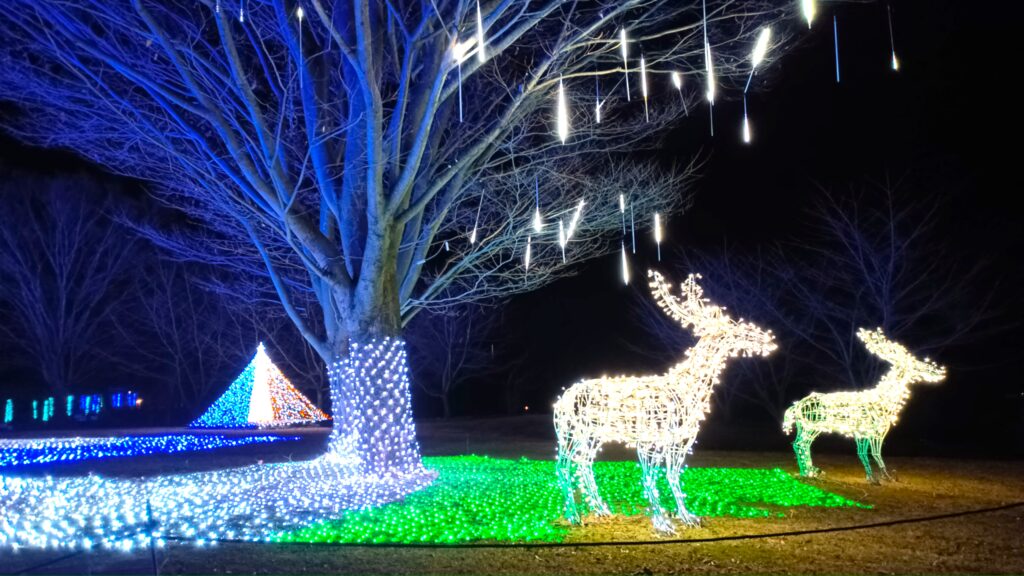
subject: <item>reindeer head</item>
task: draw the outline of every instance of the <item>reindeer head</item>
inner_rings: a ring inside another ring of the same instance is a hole
[[[757,355],[766,356],[777,348],[771,330],[765,330],[751,323],[741,320],[737,321],[725,314],[725,308],[715,305],[703,296],[703,290],[696,282],[702,277],[691,273],[681,286],[682,298],[677,298],[671,294],[671,287],[658,272],[649,271],[650,287],[653,295],[660,308],[669,316],[678,321],[684,329],[691,328],[696,338],[717,337],[724,341],[730,356],[740,355],[744,356]]]
[[[862,341],[869,352],[890,364],[896,370],[902,375],[905,381],[914,382],[939,383],[946,378],[946,369],[927,358],[921,360],[912,355],[904,346],[888,339],[880,327],[872,331],[861,327],[857,332],[858,338]]]

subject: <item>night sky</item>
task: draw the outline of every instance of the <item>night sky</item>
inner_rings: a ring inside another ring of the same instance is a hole
[[[665,163],[685,163],[697,152],[706,158],[690,211],[669,221],[663,267],[673,267],[686,250],[728,245],[745,249],[800,233],[809,203],[824,188],[836,190],[873,181],[904,180],[925,197],[940,190],[951,195],[954,205],[943,226],[951,237],[989,264],[993,276],[1019,294],[1022,215],[1016,207],[1020,193],[1018,97],[1011,88],[1020,62],[1015,61],[1018,15],[994,11],[969,2],[893,2],[896,43],[902,69],[896,74],[889,67],[889,44],[885,3],[847,3],[824,6],[814,29],[799,45],[764,72],[766,85],[756,85],[749,100],[754,145],[742,145],[739,132],[742,104],[730,93],[716,108],[716,137],[708,137],[706,108],[701,106],[665,140],[665,148],[654,154]],[[528,362],[535,380],[523,403],[545,412],[561,388],[584,376],[661,369],[640,351],[648,337],[630,316],[634,289],[621,286],[617,255],[586,264],[577,276],[513,301],[506,309],[508,344],[501,363]],[[1024,444],[1024,385],[1020,377],[1020,301],[1013,297],[1001,304],[1012,327],[997,338],[958,352],[972,368],[914,399],[908,410],[903,446],[915,446],[914,438],[931,437],[931,449],[942,443],[1022,452]],[[85,164],[65,153],[25,148],[5,138],[0,139],[0,163],[12,167],[79,169]],[[489,413],[502,409],[496,386],[474,385],[456,401],[462,413]],[[836,85],[830,17],[838,14],[842,82]],[[650,265],[655,251],[647,234],[639,247]],[[418,401],[417,412],[425,417],[435,413],[427,401]],[[1009,419],[1015,435],[992,436]],[[763,422],[764,417],[751,409],[750,422]],[[969,418],[958,417],[958,409],[968,410]],[[633,271],[646,269],[638,260]]]

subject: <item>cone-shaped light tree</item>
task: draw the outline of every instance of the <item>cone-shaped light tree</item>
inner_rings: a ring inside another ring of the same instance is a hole
[[[29,143],[71,149],[119,173],[147,180],[155,196],[188,214],[204,233],[169,241],[184,256],[251,269],[258,262],[293,323],[329,365],[335,426],[331,447],[357,458],[364,473],[405,473],[420,467],[411,420],[402,326],[422,306],[499,297],[534,289],[566,273],[574,263],[620,248],[620,193],[637,215],[678,211],[685,203],[688,168],[666,172],[624,157],[685,113],[669,74],[682,71],[691,108],[705,91],[706,70],[712,68],[721,93],[742,86],[750,71],[749,56],[761,26],[792,16],[790,2],[715,0],[705,7],[696,0],[482,0],[443,0],[132,0],[6,0],[0,3],[0,99],[15,103],[4,129]],[[556,221],[571,221],[578,206],[585,205],[562,258]],[[648,120],[636,89],[641,85],[636,66],[642,53],[650,92]],[[693,115],[694,131],[707,132],[707,115]],[[532,249],[529,270],[522,266],[527,245]],[[560,123],[554,116],[558,107],[569,113]]]

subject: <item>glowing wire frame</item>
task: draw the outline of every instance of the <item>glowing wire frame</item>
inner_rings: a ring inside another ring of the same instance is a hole
[[[564,500],[564,515],[571,523],[580,523],[580,516],[574,492],[578,489],[590,511],[599,516],[610,515],[612,511],[599,495],[592,464],[600,447],[607,442],[620,442],[636,447],[642,471],[642,485],[655,529],[666,534],[675,531],[662,504],[657,484],[663,470],[674,500],[677,516],[684,525],[693,526],[700,521],[686,509],[681,476],[687,456],[710,408],[711,396],[729,359],[739,356],[769,355],[776,347],[772,333],[747,322],[732,320],[723,309],[704,298],[696,276],[692,275],[682,285],[682,299],[673,295],[671,287],[657,272],[648,271],[651,291],[660,308],[685,328],[691,327],[697,343],[686,352],[685,359],[661,375],[605,377],[578,382],[565,391],[554,405],[554,425],[558,441],[557,478]]]
[[[869,453],[877,465],[882,479],[893,480],[881,456],[881,448],[888,431],[895,425],[910,396],[909,385],[917,383],[938,383],[946,378],[946,369],[926,358],[922,361],[913,356],[904,346],[888,339],[880,327],[873,330],[862,328],[857,331],[857,335],[869,352],[890,364],[890,369],[881,376],[875,387],[864,390],[835,392],[823,394],[815,392],[796,402],[785,412],[782,428],[788,435],[795,427],[797,434],[793,444],[801,476],[817,476],[821,471],[812,464],[811,445],[820,433],[834,433],[854,439],[857,445],[857,451],[869,482],[878,483],[878,477],[873,473],[869,458]]]

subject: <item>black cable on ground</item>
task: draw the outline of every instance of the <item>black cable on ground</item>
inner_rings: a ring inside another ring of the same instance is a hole
[[[548,548],[623,547],[708,543],[821,534],[880,528],[908,524],[921,523],[996,512],[1020,507],[1024,507],[1024,500],[997,506],[949,513],[843,526],[766,533],[720,536],[703,538],[618,541],[539,543],[532,542],[520,543],[455,543],[449,544],[427,543],[358,543],[336,542],[271,542],[229,539],[204,539],[204,542],[224,544],[273,544],[289,546],[334,547],[461,549],[529,549]],[[195,542],[196,540],[172,537],[168,537],[164,540],[182,543]]]
[[[35,565],[23,569],[15,572],[9,574],[18,575],[29,574],[35,571],[52,565],[74,557],[84,553],[84,550],[79,550],[77,551],[71,552],[60,557]]]

